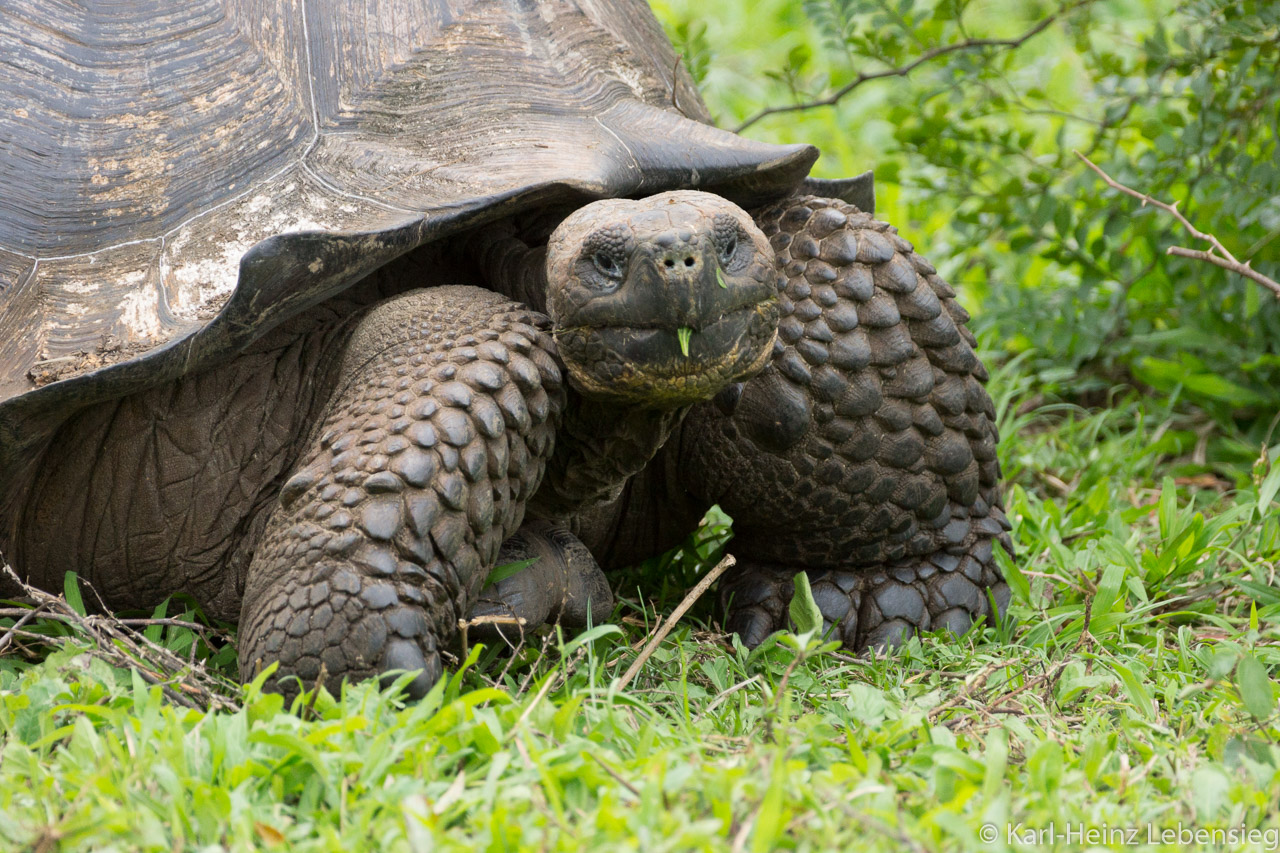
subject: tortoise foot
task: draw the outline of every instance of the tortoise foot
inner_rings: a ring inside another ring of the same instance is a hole
[[[246,676],[275,660],[280,665],[266,687],[291,697],[322,682],[331,692],[338,693],[343,679],[356,680],[406,671],[418,673],[405,689],[411,699],[423,697],[442,673],[437,637],[423,607],[424,598],[416,578],[390,576],[379,578],[349,562],[321,564],[306,574],[292,573],[276,587],[269,599],[252,608],[253,619],[246,627],[243,640],[251,669]]]
[[[789,611],[797,571],[807,571],[814,599],[824,617],[823,635],[839,640],[846,648],[858,652],[894,648],[918,632],[942,631],[963,635],[976,622],[1004,615],[1010,592],[995,563],[995,546],[1010,548],[1002,526],[1003,513],[993,508],[991,520],[974,519],[963,542],[943,548],[925,557],[901,560],[879,567],[827,569],[806,568],[778,563],[742,560],[738,572],[721,584],[720,593],[727,630],[737,633],[747,647],[756,647],[773,632],[791,627]]]
[[[558,623],[571,628],[586,627],[590,621],[601,622],[611,614],[614,602],[610,587],[596,560],[582,543],[562,525],[547,521],[534,521],[525,524],[518,533],[503,543],[496,565],[503,566],[532,561],[527,567],[484,588],[470,613],[469,632],[480,639],[517,645],[527,631],[542,625]]]

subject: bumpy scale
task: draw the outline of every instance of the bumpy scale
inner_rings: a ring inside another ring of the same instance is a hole
[[[342,374],[348,381],[335,394],[311,445],[284,488],[249,571],[242,628],[241,668],[245,678],[271,660],[308,686],[322,677],[335,692],[342,677],[356,679],[394,670],[423,670],[408,692],[420,696],[441,674],[437,632],[463,617],[505,539],[513,534],[553,447],[553,431],[565,394],[546,318],[491,292],[472,287],[440,287],[403,297],[374,310],[360,323],[348,345]]]
[[[994,544],[1011,549],[1000,497],[994,408],[982,384],[987,378],[954,291],[893,228],[840,201],[807,197],[787,200],[754,215],[775,250],[784,280],[779,333],[771,365],[759,376],[694,409],[685,424],[681,452],[686,488],[706,501],[719,503],[735,521],[734,551],[741,566],[720,589],[728,610],[727,626],[752,646],[785,625],[795,571],[809,571],[816,601],[841,640],[852,649],[895,644],[914,630],[966,630],[973,620],[1003,611],[1009,592],[994,562]]]

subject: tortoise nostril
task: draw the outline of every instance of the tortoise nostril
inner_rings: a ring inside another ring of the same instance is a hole
[[[665,260],[665,266],[668,268],[673,268],[675,265],[674,261],[669,258]]]
[[[690,267],[694,266],[695,262],[694,258],[690,256],[685,258],[684,263],[685,267]]]

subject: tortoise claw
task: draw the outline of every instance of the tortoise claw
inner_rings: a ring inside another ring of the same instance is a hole
[[[436,682],[442,674],[442,667],[439,655],[434,653],[427,659],[418,643],[403,639],[396,639],[389,643],[384,653],[382,661],[383,668],[389,672],[381,678],[383,686],[387,686],[398,677],[397,671],[419,671],[415,678],[404,687],[407,697],[415,701],[422,699]]]
[[[562,525],[546,521],[533,521],[523,526],[519,532],[504,543],[497,562],[498,566],[530,560],[534,562],[522,570],[484,589],[470,613],[468,628],[476,637],[493,642],[502,641],[510,644],[527,630],[556,622],[572,628],[585,627],[593,616],[596,621],[604,620],[613,611],[614,599],[607,580],[594,558],[584,545]]]

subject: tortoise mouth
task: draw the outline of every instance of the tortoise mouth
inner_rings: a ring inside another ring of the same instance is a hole
[[[698,328],[678,329],[667,324],[651,326],[616,325],[558,328],[553,332],[572,385],[586,397],[654,408],[674,408],[710,399],[726,386],[754,375],[766,365],[777,333],[778,309],[775,298],[727,312]]]

